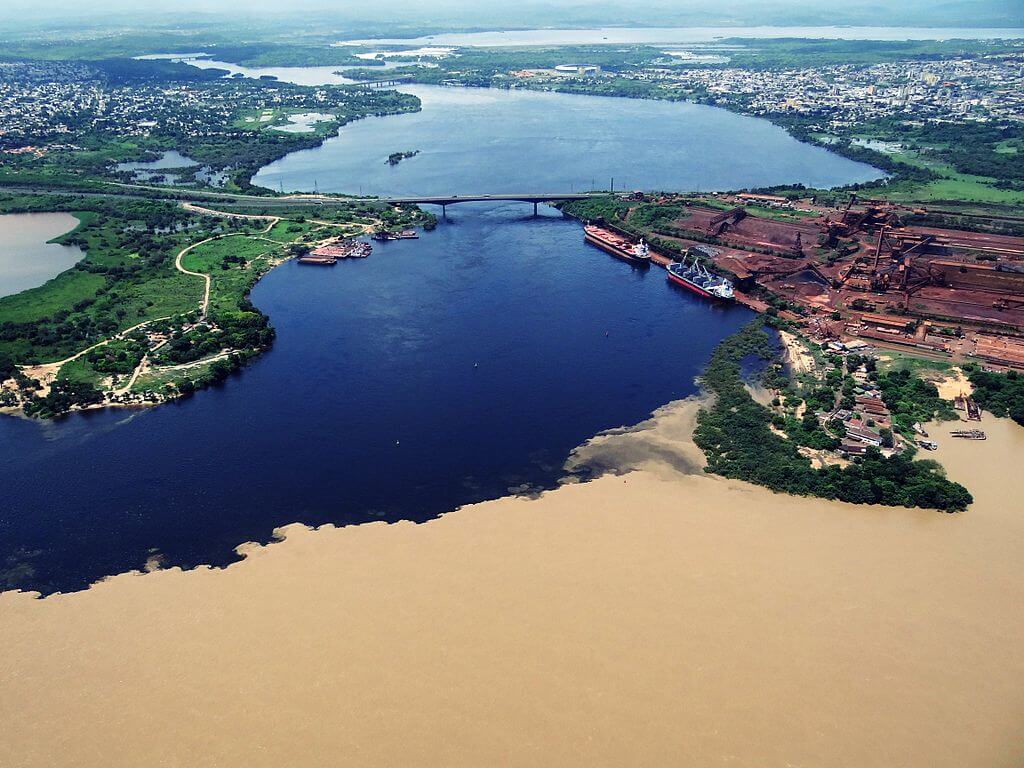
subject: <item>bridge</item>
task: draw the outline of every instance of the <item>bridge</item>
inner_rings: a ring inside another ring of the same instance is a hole
[[[538,204],[567,200],[579,200],[607,196],[607,192],[534,193],[364,197],[313,193],[303,193],[269,196],[201,189],[172,188],[149,185],[118,182],[104,182],[106,191],[80,190],[64,187],[34,187],[0,184],[0,190],[10,192],[60,194],[89,197],[141,196],[173,202],[190,202],[202,204],[218,203],[267,207],[295,207],[364,201],[403,205],[408,204],[439,205],[445,213],[448,205],[472,202],[520,202],[532,204],[536,215]]]
[[[383,197],[375,199],[388,203],[395,204],[440,205],[445,215],[447,206],[459,203],[472,202],[523,202],[532,204],[536,216],[539,203],[549,203],[564,200],[581,200],[601,196],[608,193],[591,192],[579,193],[560,193],[492,194],[407,197]]]
[[[393,77],[367,81],[355,81],[355,84],[361,87],[373,89],[387,88],[395,86],[400,84],[412,82],[413,79],[411,75],[397,75]]]

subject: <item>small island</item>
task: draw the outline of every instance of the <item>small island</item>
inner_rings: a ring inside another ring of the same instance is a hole
[[[391,153],[388,157],[387,163],[393,166],[398,164],[403,160],[414,157],[420,153],[420,150],[413,150],[411,151],[407,151]]]

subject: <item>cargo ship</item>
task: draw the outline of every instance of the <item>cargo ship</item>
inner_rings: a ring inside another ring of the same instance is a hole
[[[635,244],[626,238],[606,229],[592,225],[584,226],[585,234],[585,241],[621,259],[634,264],[649,264],[651,259],[649,248],[643,240]]]
[[[667,267],[668,277],[670,281],[680,285],[695,293],[704,297],[722,301],[730,301],[734,299],[734,292],[732,283],[725,277],[714,274],[702,267],[695,258],[692,264],[683,263],[672,263]]]

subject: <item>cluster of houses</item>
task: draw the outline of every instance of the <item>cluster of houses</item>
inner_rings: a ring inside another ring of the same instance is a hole
[[[318,112],[343,109],[350,101],[335,89],[298,89],[286,87],[272,87],[246,79],[223,79],[184,85],[169,83],[138,83],[124,86],[112,85],[98,70],[73,62],[0,62],[0,148],[6,151],[62,141],[69,137],[107,132],[119,135],[148,136],[155,129],[181,137],[192,138],[229,134],[242,138],[252,135],[246,130],[229,128],[238,112],[261,113],[266,110],[296,110]]]
[[[848,127],[868,120],[896,116],[905,119],[937,119],[953,122],[999,119],[1019,121],[1024,100],[1024,51],[986,56],[881,63],[869,66],[846,64],[787,70],[704,67],[649,69],[638,75],[638,79],[660,80],[692,93],[701,94],[724,107],[741,103],[748,113],[763,115],[790,112],[821,116],[829,119],[829,127]]]
[[[882,397],[880,389],[869,377],[866,365],[862,364],[859,368],[850,374],[855,383],[853,408],[842,408],[816,414],[823,424],[841,422],[845,430],[838,451],[846,457],[863,455],[869,447],[877,447],[888,453],[900,453],[905,447],[902,439],[892,431],[891,414]],[[867,346],[862,342],[852,341],[847,343],[832,342],[828,344],[828,350],[845,358],[848,353],[862,353]],[[884,445],[883,430],[887,430],[892,437],[891,445]]]
[[[870,447],[882,447],[883,441],[881,429],[892,429],[891,416],[880,395],[868,392],[856,396],[854,410],[839,409],[828,418],[841,421],[845,429],[845,435],[838,450],[848,456],[862,455]],[[898,442],[898,438],[894,435],[893,452],[899,452],[903,448]]]

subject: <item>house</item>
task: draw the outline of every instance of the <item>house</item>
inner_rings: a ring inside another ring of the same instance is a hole
[[[867,445],[880,446],[882,441],[880,435],[866,428],[854,427],[848,427],[846,433],[847,438],[858,441]]]

